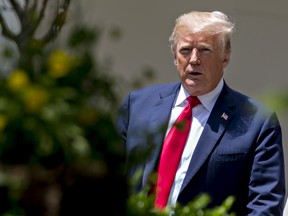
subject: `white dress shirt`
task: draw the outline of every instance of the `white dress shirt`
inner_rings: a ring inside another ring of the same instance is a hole
[[[283,216],[288,216],[288,199],[286,199],[284,209]]]
[[[175,205],[183,182],[194,151],[206,123],[210,114],[219,95],[223,87],[224,83],[223,78],[221,80],[215,89],[208,93],[197,98],[202,102],[192,109],[193,118],[191,127],[187,141],[183,152],[181,158],[172,187],[170,193],[168,204]],[[167,130],[166,135],[177,118],[188,103],[186,99],[189,95],[183,87],[181,86],[179,93],[172,109],[170,118]]]

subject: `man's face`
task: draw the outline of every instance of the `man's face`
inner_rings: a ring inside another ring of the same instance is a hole
[[[180,77],[180,81],[187,92],[191,95],[195,96],[199,96],[207,93],[213,90],[217,85],[221,79],[224,72],[224,68],[228,65],[230,58],[230,51],[224,52],[222,47],[217,35],[206,35],[202,33],[197,34],[190,34],[180,37],[175,50],[175,57],[174,62],[177,68]]]

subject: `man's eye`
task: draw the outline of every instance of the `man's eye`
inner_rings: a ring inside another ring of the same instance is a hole
[[[184,49],[180,49],[180,53],[183,55],[187,55],[190,54],[191,50],[190,48],[182,48]]]
[[[202,47],[204,48],[200,48],[199,51],[202,52],[210,52],[212,51],[208,48]]]

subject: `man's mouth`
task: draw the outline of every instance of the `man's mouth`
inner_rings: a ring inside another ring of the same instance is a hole
[[[201,73],[199,72],[189,72],[189,74],[194,76],[201,75]]]

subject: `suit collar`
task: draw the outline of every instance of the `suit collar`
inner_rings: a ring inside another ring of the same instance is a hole
[[[143,180],[142,185],[148,185],[149,177],[155,170],[162,147],[162,145],[164,138],[170,115],[173,104],[178,93],[180,88],[180,83],[176,83],[163,88],[160,93],[156,95],[157,99],[151,111],[151,115],[148,128],[152,136],[152,143],[154,146],[154,151],[152,151],[150,158],[147,160],[144,171],[143,176]]]
[[[168,97],[172,96],[176,96],[178,93],[181,85],[178,81],[178,83],[171,84],[169,87],[165,88],[162,89],[159,93],[159,100],[160,98],[159,102],[161,103],[161,101],[166,99]]]
[[[210,92],[204,95],[198,96],[199,99],[204,107],[211,113],[212,110],[216,102],[216,101],[220,94],[223,88],[224,84],[224,82],[222,78],[221,80],[218,84],[215,89],[214,89]]]

